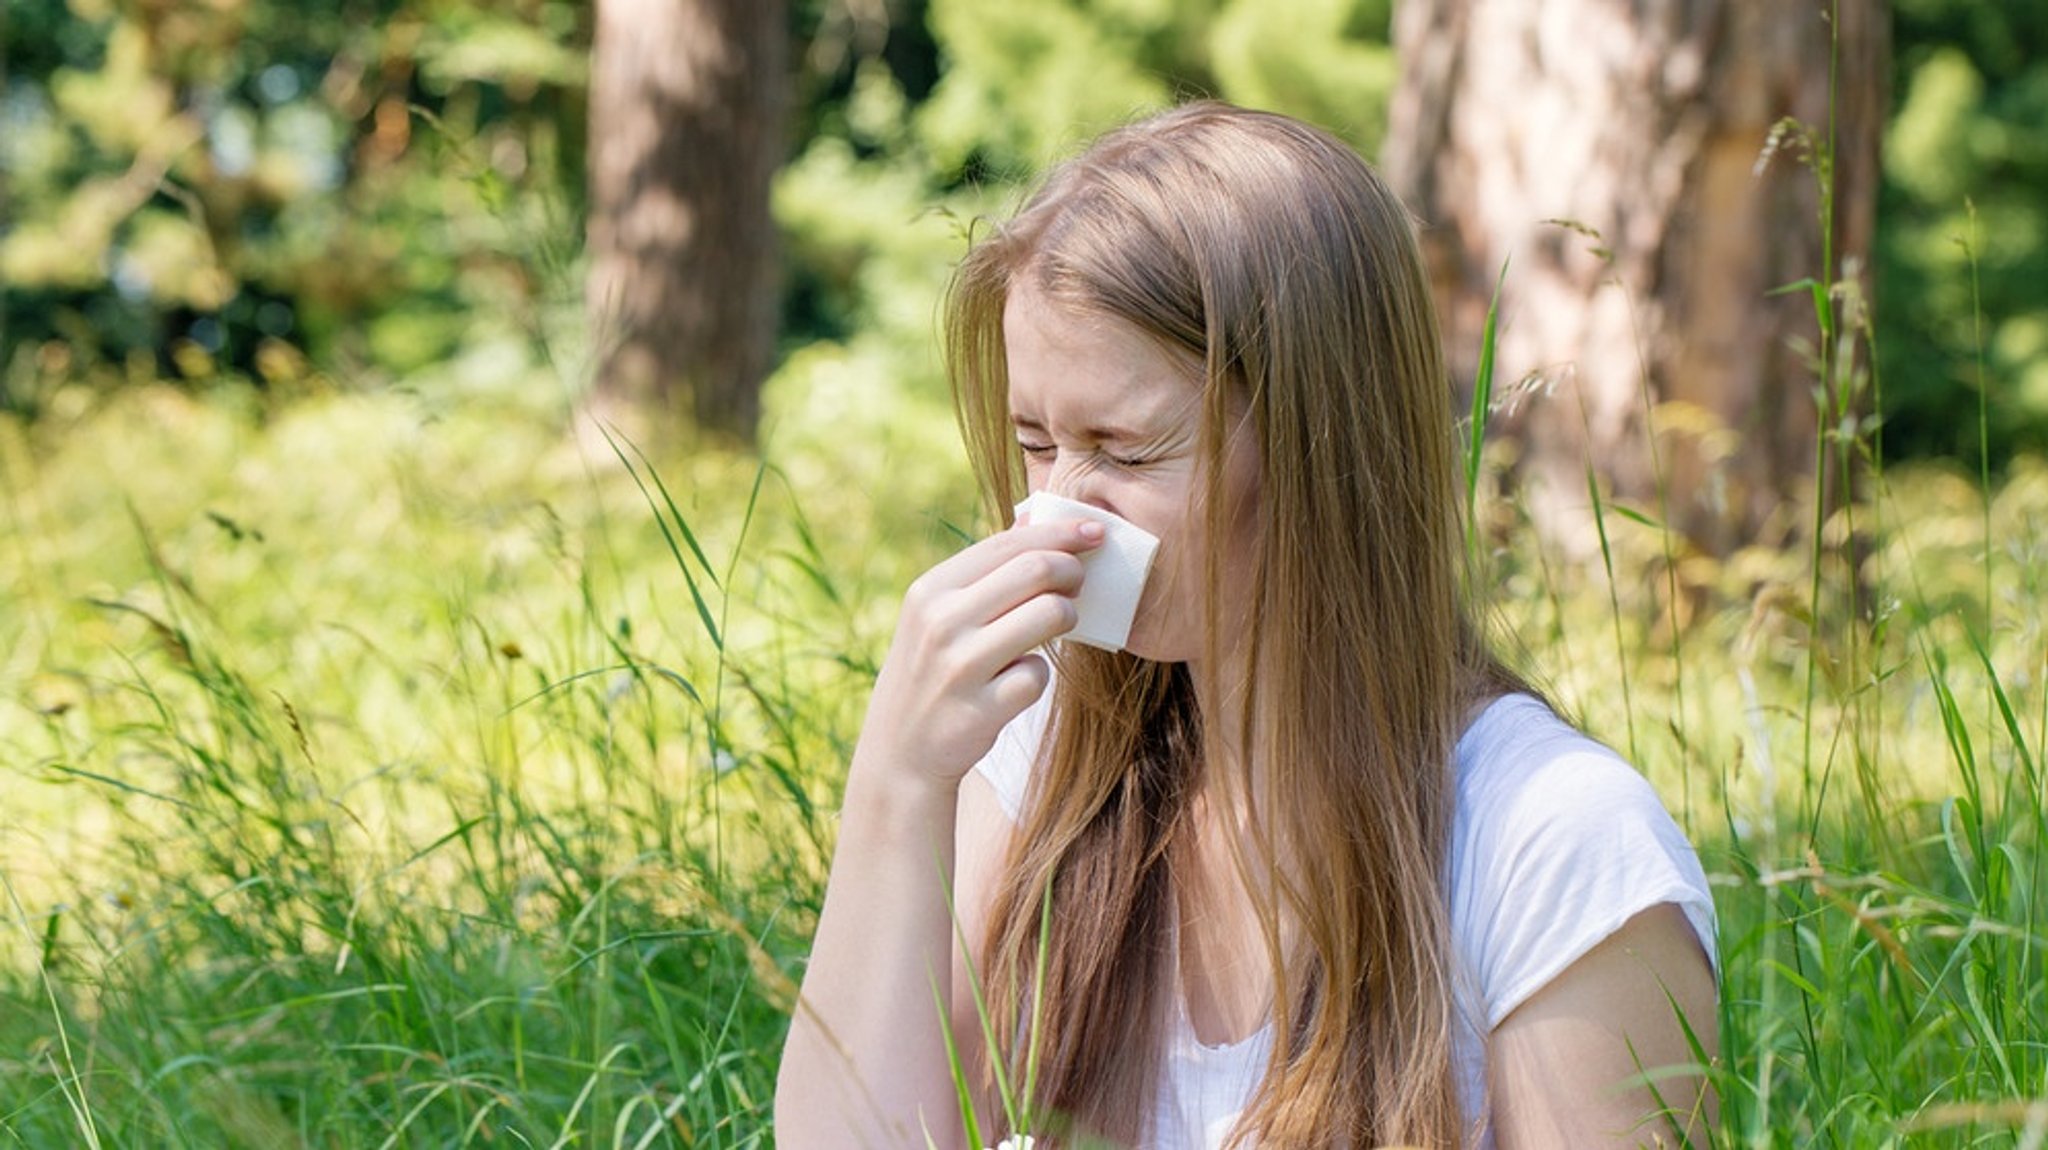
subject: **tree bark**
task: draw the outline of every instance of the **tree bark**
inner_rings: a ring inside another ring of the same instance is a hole
[[[1867,270],[1873,234],[1890,19],[1882,0],[1802,0],[1401,0],[1393,32],[1404,65],[1384,159],[1390,178],[1420,214],[1453,362],[1465,382],[1474,374],[1487,306],[1505,264],[1495,392],[1507,401],[1495,426],[1520,440],[1520,483],[1540,528],[1578,552],[1590,547],[1587,459],[1615,494],[1667,520],[1697,547],[1716,555],[1793,529],[1795,484],[1813,473],[1819,328],[1809,294],[1772,292],[1807,277],[1830,282]],[[1794,136],[1771,145],[1778,122],[1794,117],[1825,141],[1830,126],[1830,51],[1836,52],[1831,260],[1824,254],[1820,184]]]
[[[783,159],[787,87],[787,0],[600,0],[597,6],[589,112],[588,312],[594,351],[594,408],[608,419],[638,408],[656,417],[690,415],[700,431],[751,441],[758,420],[760,387],[771,366],[778,308],[776,236],[769,205],[770,181]]]

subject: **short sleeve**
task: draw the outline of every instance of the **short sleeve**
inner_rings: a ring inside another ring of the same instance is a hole
[[[990,750],[973,769],[991,785],[1006,816],[1014,823],[1019,823],[1050,714],[1052,690],[1048,688],[1040,698],[1003,728]]]
[[[1451,897],[1454,936],[1483,1004],[1482,1018],[1487,1031],[1637,914],[1667,902],[1682,909],[1718,973],[1712,895],[1696,853],[1645,779],[1611,751],[1565,727],[1543,707],[1543,717],[1566,735],[1538,732],[1523,749],[1539,752],[1531,757],[1516,753],[1519,740],[1497,729],[1481,763],[1461,777],[1459,824],[1453,847]]]

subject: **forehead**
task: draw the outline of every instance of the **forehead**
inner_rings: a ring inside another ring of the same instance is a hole
[[[1197,356],[1170,348],[1132,324],[1052,300],[1037,289],[1020,283],[1009,294],[1002,320],[1012,416],[1042,420],[1116,417],[1126,421],[1174,419],[1192,413],[1200,396],[1203,365]]]

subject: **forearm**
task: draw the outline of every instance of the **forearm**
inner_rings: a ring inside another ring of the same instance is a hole
[[[953,871],[956,797],[951,788],[909,786],[888,778],[869,778],[857,759],[849,780],[836,854],[801,996],[783,1055],[776,1099],[776,1142],[787,1150],[857,1147],[891,1150],[902,1147],[957,1146],[963,1137],[938,1002],[948,994],[955,931],[945,891]]]
[[[776,1098],[777,1142],[788,1150],[961,1146],[964,1134],[944,1036],[952,995],[955,927],[946,891],[953,878],[962,778],[990,749],[1002,729],[1044,692],[1050,669],[1033,651],[1074,626],[1083,565],[1075,555],[1102,543],[1101,523],[1072,522],[1014,527],[970,546],[922,575],[911,587],[852,762],[833,869],[781,1069]]]

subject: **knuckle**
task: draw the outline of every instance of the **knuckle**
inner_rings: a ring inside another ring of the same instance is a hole
[[[932,597],[924,606],[924,616],[927,627],[940,636],[950,636],[967,624],[966,612],[958,595],[938,595]]]
[[[1050,680],[1044,661],[1035,657],[1029,657],[1020,661],[1008,670],[996,686],[995,697],[1000,706],[1011,712],[1020,711],[1041,695]]]
[[[965,678],[970,666],[970,662],[963,652],[954,646],[948,645],[937,651],[932,661],[932,669],[939,683],[949,686],[957,684]]]
[[[1059,632],[1071,629],[1078,620],[1078,609],[1072,599],[1059,594],[1046,594],[1038,597],[1034,606],[1045,630]]]
[[[1055,621],[1062,631],[1069,630],[1079,623],[1079,611],[1077,603],[1070,597],[1060,596],[1055,599],[1056,616]]]
[[[1033,551],[1024,554],[1016,560],[1020,574],[1035,586],[1042,585],[1052,582],[1056,575],[1056,568],[1051,556],[1042,551]]]
[[[955,590],[928,575],[913,583],[905,599],[905,613],[917,617],[926,627],[945,626],[957,612]]]

